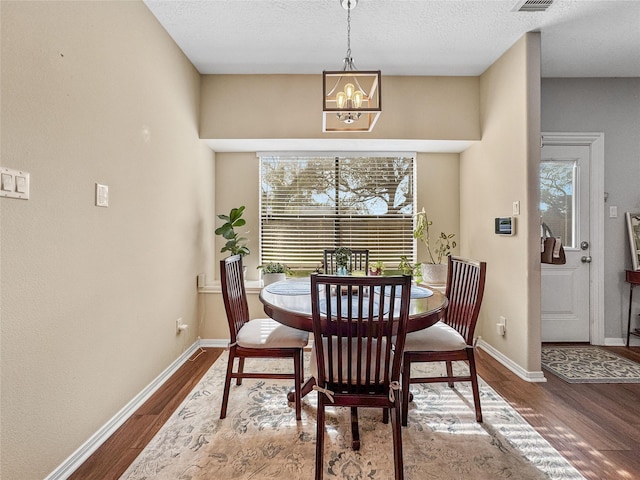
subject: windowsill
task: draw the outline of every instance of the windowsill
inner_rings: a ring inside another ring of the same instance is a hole
[[[249,280],[245,282],[246,294],[259,294],[264,285],[262,280]],[[220,281],[215,281],[198,289],[198,293],[207,294],[218,294],[222,293]],[[422,283],[418,285],[421,285],[444,294],[447,285],[430,285]]]
[[[259,294],[263,286],[263,280],[249,280],[245,282],[245,289],[247,294]],[[198,288],[198,293],[207,294],[218,294],[222,293],[220,281],[215,281],[209,284],[208,284],[203,287]]]

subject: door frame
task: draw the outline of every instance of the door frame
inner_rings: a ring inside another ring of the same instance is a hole
[[[591,261],[589,283],[590,303],[589,307],[590,345],[605,345],[604,312],[604,203],[605,199],[604,184],[604,133],[600,132],[593,133],[575,132],[543,132],[541,136],[541,146],[590,146],[590,213],[589,236]]]

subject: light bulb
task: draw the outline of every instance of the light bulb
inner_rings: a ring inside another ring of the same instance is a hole
[[[344,91],[346,95],[347,99],[351,100],[353,97],[353,96],[355,89],[354,85],[351,83],[347,83],[344,88]]]
[[[345,93],[341,91],[336,94],[336,100],[337,108],[342,109],[345,107],[347,100],[346,95]]]
[[[363,100],[363,92],[359,90],[356,90],[353,95],[353,107],[357,109],[361,108]]]

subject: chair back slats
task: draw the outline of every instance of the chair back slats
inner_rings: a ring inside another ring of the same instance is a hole
[[[444,321],[462,335],[468,345],[472,344],[475,329],[483,296],[486,272],[486,263],[463,258],[450,256],[446,292],[449,302]]]
[[[408,317],[411,281],[410,276],[382,277],[357,277],[312,274],[311,281],[313,329],[316,354],[318,359],[317,381],[331,389],[343,393],[387,392],[391,381],[398,381],[401,367],[401,355],[394,355],[394,351],[401,352],[404,346]]]
[[[244,283],[242,255],[232,255],[220,261],[222,291],[226,314],[228,319],[231,339],[232,344],[236,342],[236,336],[243,325],[249,321],[249,312]]]
[[[368,271],[369,259],[369,249],[350,249],[351,251],[349,271],[359,270]],[[335,255],[335,249],[325,249],[323,256],[324,273],[327,274],[333,275],[337,273],[337,267]]]

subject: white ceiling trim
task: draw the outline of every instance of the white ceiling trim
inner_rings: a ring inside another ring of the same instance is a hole
[[[461,153],[471,146],[476,141],[410,140],[381,140],[359,139],[209,139],[204,141],[214,152],[272,152],[295,151],[320,152],[329,151],[352,152],[418,152],[441,153]]]

